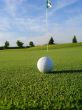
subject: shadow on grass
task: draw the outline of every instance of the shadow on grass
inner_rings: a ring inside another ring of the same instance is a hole
[[[61,70],[55,71],[49,72],[53,74],[56,73],[82,73],[82,69],[77,69],[79,70]]]

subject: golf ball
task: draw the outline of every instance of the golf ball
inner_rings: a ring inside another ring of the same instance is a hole
[[[42,57],[38,60],[37,65],[38,70],[43,73],[47,73],[51,72],[53,68],[53,64],[51,59],[49,57],[45,56],[43,57]]]

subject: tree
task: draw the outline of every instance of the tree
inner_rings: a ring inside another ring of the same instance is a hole
[[[77,43],[77,39],[75,35],[74,36],[72,40],[72,43]]]
[[[18,40],[17,39],[17,43],[16,41],[18,47],[22,48],[24,43]]]
[[[9,45],[9,41],[6,41],[4,47],[7,48],[8,48],[10,44]]]
[[[29,45],[30,47],[34,47],[35,46],[32,40],[31,42],[30,40]]]
[[[48,44],[51,44],[49,45],[54,44],[54,41],[52,37],[51,37]]]

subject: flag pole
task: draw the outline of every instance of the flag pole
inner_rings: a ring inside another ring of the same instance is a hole
[[[46,4],[46,36],[47,34],[48,36],[48,12],[47,8],[48,8]],[[48,51],[48,42],[46,47],[47,49],[47,53]],[[47,4],[47,0],[46,1]]]
[[[47,5],[46,6],[46,34],[48,35],[49,34],[48,29],[48,8],[51,8],[52,7],[51,0],[46,0]],[[49,49],[48,44],[47,42],[47,53]]]
[[[48,15],[47,6],[46,9],[46,33],[48,36]],[[48,42],[47,44],[47,53],[48,51]]]

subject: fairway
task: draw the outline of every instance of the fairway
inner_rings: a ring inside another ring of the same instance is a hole
[[[42,47],[40,48],[41,47],[36,48],[36,47],[25,49],[14,49],[0,50],[0,110],[26,110],[30,109],[34,110],[43,110],[66,109],[77,110],[75,109],[81,110],[82,108],[82,46],[75,46],[77,47],[61,48],[50,48],[48,52]],[[37,68],[37,62],[40,57],[46,56],[46,55],[50,57],[53,61],[54,65],[53,72],[51,73],[40,73]]]

